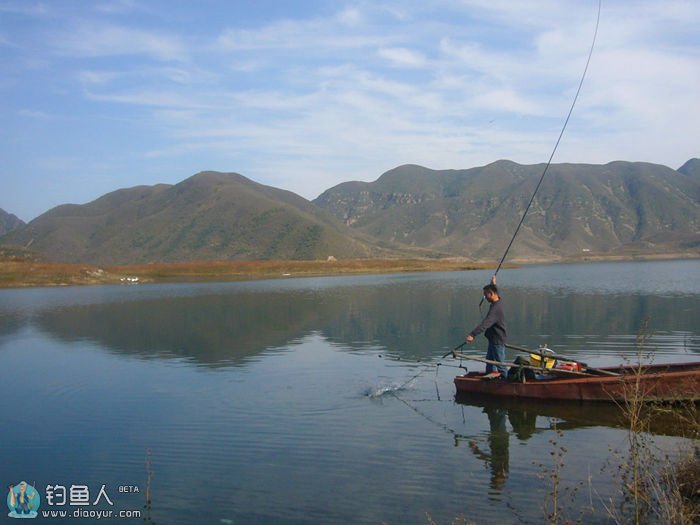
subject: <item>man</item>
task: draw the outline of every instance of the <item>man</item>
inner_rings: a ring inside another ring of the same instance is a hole
[[[34,490],[30,496],[26,494],[28,484],[23,480],[19,485],[19,493],[15,494],[13,485],[9,485],[9,500],[10,506],[14,513],[18,515],[26,514],[30,514],[32,510],[32,501],[37,493]]]
[[[496,283],[496,275],[491,278],[491,283],[483,287],[484,297],[490,304],[489,310],[486,316],[481,323],[474,328],[466,337],[466,343],[471,344],[474,340],[475,336],[483,332],[488,341],[488,347],[486,359],[505,363],[505,344],[507,341],[507,336],[503,304]],[[487,362],[486,369],[486,378],[494,378],[500,375],[503,379],[507,377],[507,367],[493,364]]]

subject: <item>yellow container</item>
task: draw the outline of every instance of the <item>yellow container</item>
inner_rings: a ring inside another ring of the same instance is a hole
[[[531,366],[542,367],[542,357],[538,354],[530,353],[530,362]],[[556,360],[545,356],[544,359],[545,368],[550,369],[554,367],[556,363]]]

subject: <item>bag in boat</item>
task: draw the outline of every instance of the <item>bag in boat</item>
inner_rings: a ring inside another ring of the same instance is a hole
[[[524,356],[517,356],[514,361],[514,365],[510,367],[507,376],[508,381],[524,382],[536,379],[535,372],[530,368],[522,365],[530,365],[530,361]]]
[[[542,356],[534,353],[530,353],[529,363],[524,363],[532,365],[530,366],[542,367]],[[544,356],[544,368],[550,369],[554,367],[557,363],[556,359]]]

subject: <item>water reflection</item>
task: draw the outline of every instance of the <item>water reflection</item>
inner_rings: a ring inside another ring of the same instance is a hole
[[[503,408],[489,406],[491,407],[485,407],[483,411],[487,415],[489,423],[488,444],[488,451],[485,451],[477,445],[476,441],[469,441],[469,446],[473,453],[489,467],[491,473],[490,484],[492,491],[497,492],[502,489],[508,476],[509,464],[509,444],[510,436],[506,426],[506,420],[508,416],[508,412]]]
[[[523,462],[529,463],[525,470],[532,475],[543,474],[536,468],[545,469],[551,460],[550,456],[555,446],[553,441],[545,439],[555,431],[562,437],[566,431],[567,440],[579,447],[583,466],[590,460],[585,454],[584,448],[595,443],[584,443],[572,436],[571,432],[600,432],[601,427],[624,433],[629,427],[623,408],[611,403],[587,403],[508,399],[496,399],[479,396],[459,394],[455,398],[456,403],[471,414],[471,427],[482,429],[478,434],[453,434],[456,447],[467,446],[472,456],[478,460],[489,474],[487,496],[492,502],[503,502],[512,497],[512,491],[529,490],[527,486],[522,485]],[[698,416],[695,405],[678,406],[649,407],[641,415],[649,421],[647,429],[650,435],[698,439],[693,430],[698,428]],[[567,457],[567,462],[579,462],[574,450]],[[605,448],[611,446],[603,440],[597,442],[599,447]],[[511,469],[522,471],[511,481]],[[518,447],[531,441],[537,442],[527,448]]]
[[[483,408],[484,413],[489,414],[504,412],[512,428],[513,434],[520,440],[525,441],[541,430],[555,427],[562,430],[569,430],[601,426],[625,429],[628,425],[623,406],[612,403],[606,403],[526,399],[516,398],[496,399],[472,394],[468,395],[458,393],[454,400],[461,405]],[[688,437],[687,417],[697,418],[693,405],[676,405],[648,406],[647,411],[641,414],[649,420],[648,431],[653,434],[684,437]],[[537,427],[537,418],[544,418],[548,424],[543,427]]]
[[[257,283],[0,291],[0,363],[6,371],[0,390],[0,409],[12,414],[18,392],[29,392],[33,401],[31,417],[17,418],[3,432],[9,451],[1,465],[9,481],[36,474],[45,484],[58,482],[96,484],[145,483],[144,453],[153,450],[154,520],[163,523],[421,523],[429,511],[437,523],[448,523],[462,512],[479,523],[489,523],[497,513],[499,523],[541,523],[535,463],[549,457],[553,427],[565,429],[572,477],[609,456],[609,443],[625,442],[624,426],[615,407],[504,402],[498,400],[454,399],[454,369],[434,366],[438,358],[460,341],[479,315],[477,304],[486,272],[319,279]],[[671,359],[700,349],[696,315],[700,292],[663,294],[633,284],[625,294],[618,278],[614,300],[603,289],[593,293],[583,284],[598,279],[596,266],[576,285],[581,269],[557,268],[559,282],[569,275],[570,287],[549,286],[544,269],[524,269],[503,275],[513,343],[530,346],[548,341],[560,354],[576,353],[594,367],[599,364],[588,356],[611,355],[618,359],[621,348],[633,350],[640,316],[650,315],[660,352]],[[212,502],[204,511],[200,502]]]
[[[72,306],[40,312],[33,320],[42,330],[63,341],[90,340],[113,351],[150,357],[165,356],[185,357],[199,363],[213,365],[238,363],[270,347],[283,346],[312,332],[318,324],[321,313],[313,296],[306,294],[276,294],[242,293],[241,294],[159,299],[143,301]]]
[[[27,324],[27,318],[15,311],[0,311],[0,339],[7,337],[9,337],[18,332]]]
[[[413,285],[358,286],[320,293],[308,291],[280,292],[234,292],[226,294],[70,305],[42,310],[25,319],[12,312],[0,315],[0,335],[8,336],[29,322],[54,337],[65,341],[90,340],[116,352],[146,356],[180,356],[208,365],[234,364],[271,348],[287,345],[316,332],[340,347],[352,350],[381,346],[388,358],[408,360],[433,359],[463,340],[465,328],[478,320],[478,311],[459,293],[444,287],[418,283]],[[669,298],[631,295],[618,298],[613,302],[601,295],[578,295],[563,297],[546,292],[512,288],[505,292],[510,338],[517,344],[534,347],[546,342],[560,352],[614,355],[617,363],[622,353],[634,351],[634,337],[642,319],[650,317],[655,332],[652,346],[661,354],[697,354],[700,350],[700,336],[690,331],[696,321],[696,297]]]

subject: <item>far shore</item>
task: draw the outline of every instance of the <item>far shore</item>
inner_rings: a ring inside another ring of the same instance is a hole
[[[10,288],[109,284],[233,281],[303,277],[421,272],[460,271],[496,269],[497,262],[472,261],[458,258],[438,259],[336,259],[323,260],[208,261],[111,266],[59,263],[20,259],[0,260],[0,288]],[[659,254],[630,254],[616,255],[586,254],[573,257],[550,257],[519,259],[515,258],[504,266],[511,268],[524,265],[615,261],[693,259],[700,258],[700,252],[680,252]]]

